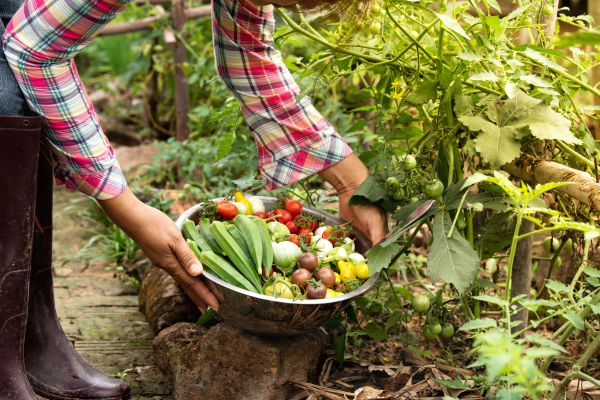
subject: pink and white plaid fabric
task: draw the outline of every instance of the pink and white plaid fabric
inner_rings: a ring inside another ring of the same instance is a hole
[[[128,5],[129,1],[113,0],[26,0],[7,27],[3,40],[4,52],[31,108],[43,116],[45,134],[53,148],[57,163],[55,168],[56,182],[101,200],[116,197],[126,189],[126,182],[113,151],[100,126],[99,121],[76,70],[73,59],[110,21]],[[257,142],[261,173],[269,191],[287,185],[335,164],[350,154],[351,150],[324,117],[316,111],[307,97],[296,104],[295,99],[299,89],[284,64],[279,52],[274,49],[271,34],[274,28],[273,7],[255,7],[245,0],[213,0],[215,57],[218,74],[241,105],[244,115]]]

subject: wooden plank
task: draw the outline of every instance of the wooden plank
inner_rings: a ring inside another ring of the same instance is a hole
[[[151,28],[154,23],[159,20],[163,16],[156,15],[150,17],[144,18],[136,21],[111,24],[107,26],[101,31],[99,32],[97,36],[105,36],[118,34],[129,33]],[[185,19],[195,19],[212,15],[211,14],[211,6],[201,6],[187,10],[184,12]]]
[[[183,42],[181,41],[179,35],[176,39],[174,54],[175,68],[175,92],[176,114],[176,140],[183,141],[189,137],[188,117],[189,109],[189,86],[182,68],[182,65],[187,62],[187,51]],[[185,13],[185,4],[184,0],[173,0],[171,9],[172,11],[173,29],[181,35],[184,27],[186,18]]]

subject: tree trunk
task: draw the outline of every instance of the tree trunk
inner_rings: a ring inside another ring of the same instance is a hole
[[[176,114],[176,137],[178,141],[183,141],[187,139],[190,133],[188,125],[189,101],[189,86],[182,68],[183,64],[187,62],[187,51],[184,44],[178,37],[176,43],[174,54],[175,68],[175,92]],[[173,0],[172,5],[172,17],[174,29],[182,36],[183,30],[185,23],[185,5],[184,0]]]
[[[515,255],[510,286],[511,288],[511,298],[524,294],[528,298],[531,289],[532,273],[532,261],[533,235],[518,241],[515,251]],[[522,321],[522,323],[513,327],[511,331],[514,333],[526,327],[528,320],[528,309],[523,309],[511,317],[512,322]],[[527,220],[523,220],[519,232],[520,235],[534,231],[534,223]]]

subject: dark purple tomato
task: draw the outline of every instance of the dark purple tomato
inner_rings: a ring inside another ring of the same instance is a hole
[[[336,280],[335,273],[329,268],[322,268],[317,271],[315,278],[317,281],[321,281],[323,285],[327,287],[328,288],[334,285]]]
[[[309,272],[313,272],[318,266],[319,262],[317,255],[313,253],[308,252],[300,254],[300,255],[297,260],[299,267],[308,270]]]
[[[316,287],[312,285],[308,285],[306,289],[307,293],[307,298],[310,299],[324,299],[327,293],[327,287],[324,285],[320,285]]]
[[[292,284],[298,285],[300,287],[304,289],[307,285],[306,281],[308,281],[312,279],[311,273],[307,269],[301,268],[300,268],[293,273],[291,277]]]

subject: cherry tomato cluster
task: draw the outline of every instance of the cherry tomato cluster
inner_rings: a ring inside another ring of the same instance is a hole
[[[454,326],[448,322],[441,324],[437,316],[443,313],[443,308],[437,305],[436,298],[432,293],[428,292],[416,296],[410,301],[414,312],[418,314],[427,315],[426,323],[423,327],[423,335],[426,340],[431,341],[436,339],[438,335],[445,339],[451,338],[454,334]],[[403,316],[403,321],[409,323],[413,317],[407,314]]]
[[[338,242],[343,243],[348,236],[352,233],[352,227],[350,224],[353,222],[351,221],[346,225],[334,225],[330,228],[325,230],[322,234],[321,238],[329,240],[334,247]]]

